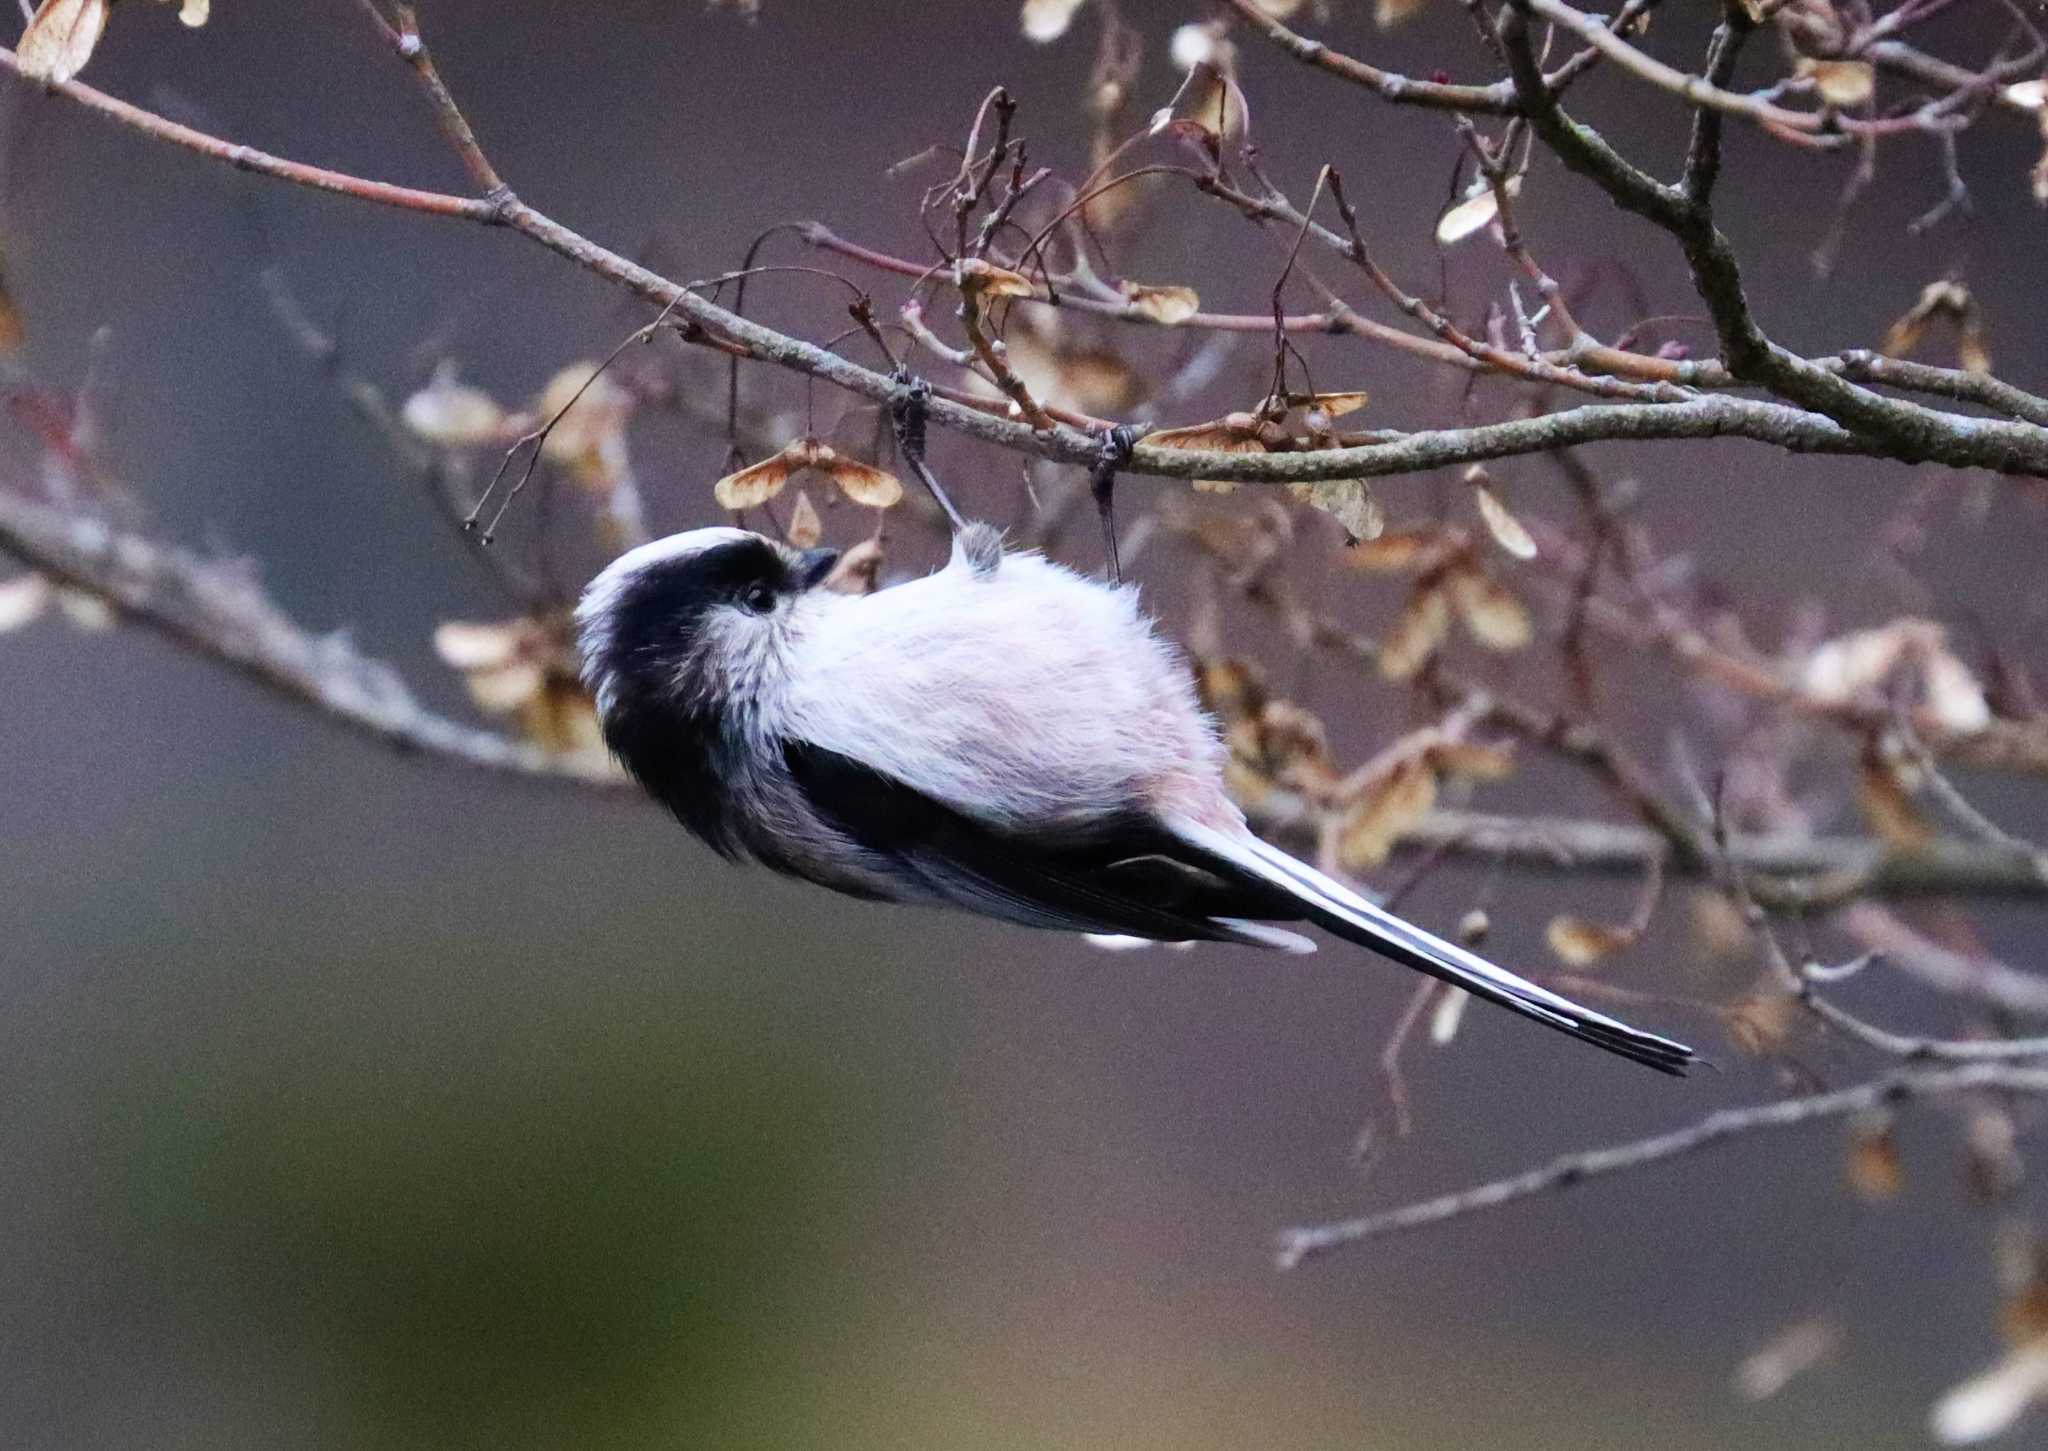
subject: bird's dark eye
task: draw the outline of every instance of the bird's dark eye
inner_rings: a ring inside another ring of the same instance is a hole
[[[765,614],[773,610],[776,600],[776,593],[768,584],[757,582],[746,587],[741,598],[742,604],[750,611],[757,614]]]

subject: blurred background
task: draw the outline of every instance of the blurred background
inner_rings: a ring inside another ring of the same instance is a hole
[[[1673,1082],[1482,1010],[1449,1049],[1412,1055],[1417,1131],[1361,1175],[1353,1140],[1379,1103],[1373,1063],[1410,989],[1397,970],[1330,950],[1304,962],[1224,949],[1103,956],[1072,940],[850,902],[719,862],[638,801],[488,779],[387,754],[135,629],[83,636],[54,616],[0,640],[0,1443],[19,1449],[214,1446],[1250,1447],[1922,1446],[1929,1401],[1997,1353],[1987,1214],[1967,1200],[1947,1142],[1904,1137],[1910,1195],[1873,1207],[1843,1192],[1840,1134],[1753,1143],[1276,1272],[1275,1231],[1414,1198],[1779,1090],[1678,1005],[1634,1013],[1723,1057],[1726,1071]],[[37,385],[75,388],[97,350],[108,459],[162,535],[260,560],[269,589],[299,620],[394,662],[435,707],[470,709],[429,645],[435,624],[497,609],[475,561],[271,319],[256,278],[273,261],[357,366],[403,398],[443,354],[500,397],[522,397],[646,319],[597,283],[521,240],[259,183],[9,85],[4,237]],[[1086,172],[1087,17],[1061,43],[1028,45],[1014,3],[762,3],[757,20],[674,0],[582,6],[435,0],[422,19],[443,71],[507,179],[539,208],[687,278],[733,267],[761,228],[804,217],[925,260],[907,156],[958,138],[991,85],[1009,86],[1037,161]],[[1868,345],[1939,275],[1967,267],[2003,377],[2038,387],[2043,250],[2028,128],[1983,126],[1963,144],[1977,215],[1911,237],[1903,224],[1941,194],[1937,155],[1892,149],[1829,280],[1810,268],[1844,165],[1735,131],[1723,203],[1765,325],[1798,348]],[[121,9],[88,81],[286,155],[426,187],[463,187],[413,83],[348,6],[225,2],[198,32],[154,6]],[[1847,626],[1890,617],[1911,594],[1877,543],[1916,474],[1734,445],[1602,451],[1608,469],[1647,477],[1646,514],[1772,638],[1814,596]],[[1324,159],[1342,164],[1384,263],[1418,292],[1460,287],[1429,239],[1458,151],[1447,123],[1372,103],[1241,38],[1241,65],[1268,168],[1301,197]],[[1197,283],[1211,309],[1261,311],[1275,275],[1271,245],[1211,202],[1172,195],[1129,245],[1129,275]],[[1914,569],[1952,580],[2020,637],[2040,624],[2040,517],[2005,493],[1926,539]],[[1522,219],[1548,258],[1619,265],[1657,313],[1693,302],[1673,250],[1543,162]],[[1542,926],[1560,902],[1625,917],[1633,890],[1447,867],[1408,906],[1441,929],[1487,892],[1498,958],[1540,964]],[[1348,3],[1323,33],[1394,68],[1481,73],[1467,19],[1448,4],[1383,37]],[[1391,354],[1319,352],[1389,428],[1454,422],[1467,399]],[[637,453],[654,528],[713,522],[721,445],[680,435]],[[1833,1359],[1762,1405],[1731,1390],[1733,1368],[1786,1325],[1818,1314],[1843,1328]],[[1304,666],[1298,686],[1357,757],[1411,722],[1391,700]],[[1683,116],[1596,81],[1579,103],[1649,165],[1675,167]],[[1712,990],[1682,930],[1658,931],[1614,971],[1681,995]],[[1173,92],[1166,40],[1194,3],[1125,3],[1148,43],[1141,115]],[[757,308],[816,337],[836,329],[829,287],[759,286]],[[1988,946],[2032,966],[2039,927],[2014,909],[1981,915]],[[1177,627],[1176,546],[1160,542],[1133,573]],[[1214,398],[1252,398],[1268,358],[1256,342],[1232,356]],[[1682,65],[1709,17],[1686,0],[1657,21]],[[1014,475],[1015,461],[941,442],[942,473]],[[1381,490],[1396,519],[1443,485],[1409,478]],[[1494,789],[1489,810],[1537,801],[1535,780]],[[1094,530],[1076,528],[1062,553],[1095,569]],[[2015,828],[2048,816],[2019,797],[1998,803]]]

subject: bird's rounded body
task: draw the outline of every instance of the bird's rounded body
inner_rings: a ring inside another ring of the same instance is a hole
[[[580,649],[608,743],[647,789],[714,848],[856,896],[949,906],[1024,925],[1165,941],[1213,940],[1308,952],[1314,943],[1273,923],[1308,922],[1590,1042],[1667,1072],[1682,1072],[1691,1050],[1576,1005],[1409,924],[1253,835],[1222,788],[1223,746],[1197,699],[1187,662],[1141,611],[1135,590],[1102,585],[1032,553],[1005,554],[992,530],[965,527],[944,570],[864,596],[821,588],[835,555],[789,548],[739,529],[704,529],[647,544],[615,560],[588,588],[578,611]]]
[[[776,702],[791,733],[919,785],[994,827],[1035,829],[1114,816],[1138,804],[1193,812],[1220,827],[1240,819],[1219,786],[1224,753],[1213,726],[1199,707],[1188,665],[1139,609],[1135,589],[1103,587],[1035,554],[1011,554],[984,577],[959,566],[864,596],[827,594],[788,622],[787,671]]]

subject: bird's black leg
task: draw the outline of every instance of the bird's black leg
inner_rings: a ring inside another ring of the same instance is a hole
[[[947,518],[952,531],[957,534],[966,527],[966,522],[926,463],[926,419],[931,390],[927,382],[900,366],[892,374],[896,387],[889,404],[891,419],[899,451],[925,485]]]
[[[1116,475],[1129,461],[1137,441],[1137,431],[1129,425],[1116,425],[1104,436],[1100,454],[1090,473],[1091,490],[1103,528],[1106,564],[1111,583],[1122,584],[1118,544],[1114,515],[1114,488]]]

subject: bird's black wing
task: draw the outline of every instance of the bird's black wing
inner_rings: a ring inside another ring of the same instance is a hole
[[[822,818],[931,896],[964,908],[1026,925],[1172,941],[1224,940],[1308,950],[1313,944],[1261,922],[1308,920],[1336,935],[1561,1031],[1668,1074],[1682,1074],[1697,1057],[1688,1047],[1590,1010],[1387,913],[1347,887],[1250,835],[1234,836],[1188,822],[1164,822],[1139,809],[1099,822],[1090,832],[1003,832],[841,753],[792,743],[783,751],[792,779]]]
[[[802,742],[789,742],[783,755],[793,781],[823,819],[863,848],[878,855],[931,896],[960,907],[1030,926],[1173,941],[1204,940],[1289,945],[1286,934],[1261,931],[1238,919],[1297,920],[1304,914],[1293,898],[1204,855],[1136,808],[1081,829],[1028,833],[1000,830],[846,755]]]

